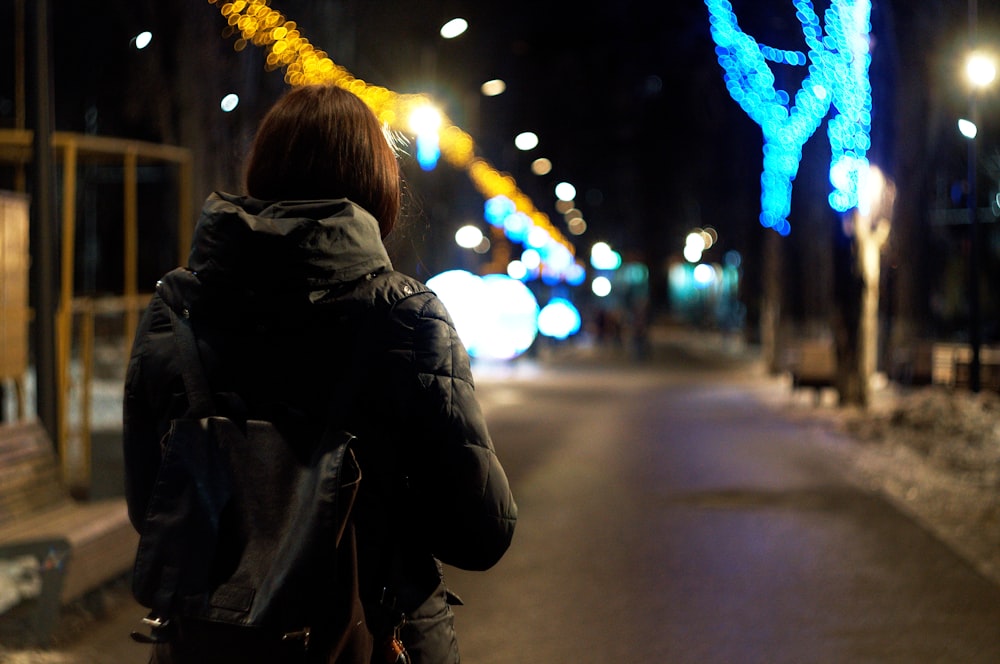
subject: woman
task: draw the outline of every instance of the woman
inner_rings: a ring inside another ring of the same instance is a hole
[[[303,430],[320,430],[332,410],[347,410],[344,428],[357,436],[363,479],[355,510],[360,584],[369,624],[377,624],[377,613],[389,603],[406,618],[398,632],[414,664],[459,662],[451,605],[461,602],[444,587],[440,563],[481,571],[495,565],[511,543],[517,510],[476,399],[467,355],[440,300],[422,284],[393,270],[382,241],[393,228],[400,211],[401,181],[395,154],[372,111],[354,94],[332,86],[309,86],[290,90],[266,115],[255,138],[246,169],[246,198],[217,192],[207,199],[195,232],[188,268],[163,277],[138,329],[126,378],[124,443],[127,497],[131,520],[140,533],[160,461],[160,443],[174,418],[184,415],[187,405],[167,307],[190,319],[218,401],[234,394],[252,417],[277,419]],[[190,628],[155,649],[154,662],[184,662],[186,653],[212,647],[213,631]],[[341,396],[345,375],[353,389]]]

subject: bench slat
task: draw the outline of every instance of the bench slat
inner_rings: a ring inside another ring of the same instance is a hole
[[[60,539],[69,543],[70,547],[60,600],[67,603],[127,572],[131,567],[139,537],[129,522],[124,498],[87,502],[75,502],[62,482],[57,457],[44,429],[36,421],[0,425],[0,545]]]

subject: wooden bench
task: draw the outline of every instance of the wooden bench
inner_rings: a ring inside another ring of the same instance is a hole
[[[831,342],[819,340],[805,340],[797,343],[787,352],[785,359],[785,365],[792,378],[792,391],[802,388],[811,388],[815,390],[815,401],[820,403],[822,389],[835,386],[837,367],[835,350]]]
[[[934,343],[933,348],[933,380],[934,384],[967,389],[970,381],[972,354],[971,346],[963,343]],[[1000,348],[993,346],[980,346],[980,385],[982,390],[991,390],[1000,392]]]
[[[128,520],[124,498],[86,502],[74,500],[61,480],[60,467],[52,445],[44,429],[36,421],[0,425],[0,551],[12,551],[41,542],[64,542],[68,554],[60,564],[65,566],[61,577],[60,604],[67,604],[127,573],[133,564],[138,537]]]

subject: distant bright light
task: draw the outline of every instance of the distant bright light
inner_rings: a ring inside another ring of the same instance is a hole
[[[976,124],[966,119],[960,119],[958,122],[958,127],[961,134],[969,139],[973,139],[977,137],[978,129]]]
[[[539,158],[532,161],[531,168],[533,174],[541,176],[550,173],[552,169],[552,162],[547,158]]]
[[[691,263],[696,263],[700,261],[704,253],[694,245],[686,245],[683,251],[684,258]]]
[[[479,227],[470,224],[463,226],[456,231],[455,236],[456,243],[461,247],[469,249],[474,249],[481,243],[484,238],[482,231]]]
[[[565,278],[567,283],[572,286],[580,286],[586,280],[586,270],[583,265],[574,262],[566,271]]]
[[[506,83],[500,79],[493,79],[483,83],[481,86],[481,93],[485,96],[490,97],[497,96],[504,93],[506,90]]]
[[[482,282],[481,278],[469,272],[461,270],[450,270],[437,275],[426,281],[428,288],[435,292],[448,310],[460,339],[467,348],[478,338],[484,319],[484,311],[486,303],[482,296]]]
[[[536,249],[526,249],[522,253],[520,261],[525,268],[529,270],[537,270],[541,264],[541,257],[539,253]]]
[[[689,233],[686,237],[685,246],[693,248],[700,252],[704,251],[707,245],[705,236],[702,232],[698,231]]]
[[[591,289],[593,293],[599,297],[606,297],[611,293],[612,287],[610,280],[603,276],[599,276],[594,279],[591,284]]]
[[[133,44],[137,50],[141,50],[148,46],[151,42],[152,38],[152,33],[148,31],[144,31],[136,35],[133,39]]]
[[[434,169],[440,156],[440,149],[438,131],[442,123],[442,116],[439,110],[430,105],[424,105],[416,108],[410,113],[409,124],[417,139],[417,160],[423,170],[429,171]]]
[[[576,195],[576,190],[574,186],[567,182],[561,182],[555,186],[555,194],[558,199],[564,201],[571,201],[575,199]]]
[[[579,331],[581,326],[581,315],[575,306],[567,300],[562,298],[553,298],[538,314],[538,326],[540,334],[559,339],[564,339]]]
[[[418,134],[416,138],[416,158],[422,170],[426,171],[430,171],[435,168],[440,157],[440,150],[439,137],[436,132]]]
[[[470,355],[478,358],[503,360],[512,359],[526,351],[532,344],[537,336],[539,307],[534,295],[522,282],[503,275],[493,274],[482,278],[482,297],[488,304],[481,313],[484,317],[480,335],[469,349]]]
[[[492,226],[503,226],[505,218],[516,211],[516,207],[512,200],[502,195],[497,195],[487,200],[484,205],[484,217]]]
[[[716,278],[716,269],[711,265],[703,263],[696,266],[694,269],[693,275],[697,286],[703,288],[708,286],[714,282]]]
[[[222,98],[220,105],[221,110],[228,113],[234,110],[238,105],[240,101],[239,96],[233,93],[231,93]]]
[[[440,30],[440,36],[446,39],[451,39],[459,36],[468,30],[468,22],[462,18],[454,18],[443,25]]]
[[[993,82],[996,76],[996,66],[992,57],[982,53],[974,53],[968,58],[966,66],[966,72],[969,79],[972,84],[977,87],[984,87]]]
[[[523,263],[522,261],[516,259],[509,262],[507,268],[507,274],[512,278],[523,281],[527,277],[529,272],[527,267]]]
[[[514,140],[515,145],[519,150],[526,151],[534,149],[538,145],[539,141],[538,136],[534,133],[529,131],[527,132],[523,132],[517,135]]]
[[[539,226],[532,226],[527,235],[526,242],[531,248],[539,249],[545,246],[550,241],[551,237],[545,229]]]
[[[593,245],[591,251],[590,260],[591,264],[595,269],[602,270],[614,270],[620,267],[622,260],[620,254],[612,249],[606,242],[598,242]]]
[[[559,274],[565,274],[574,264],[574,256],[565,246],[550,237],[547,242],[543,250],[545,261],[550,269]]]
[[[430,105],[422,105],[413,110],[409,118],[409,125],[413,133],[417,135],[432,133],[436,133],[440,128],[442,123],[442,116],[439,110]]]
[[[505,218],[503,222],[504,232],[508,239],[514,242],[522,243],[525,239],[532,226],[532,222],[530,218],[522,212],[514,212]]]

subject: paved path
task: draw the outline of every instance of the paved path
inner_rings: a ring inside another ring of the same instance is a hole
[[[610,662],[730,663],[831,662],[1000,662],[1000,590],[918,525],[850,479],[845,451],[853,444],[776,416],[753,398],[744,377],[696,371],[690,357],[679,353],[646,370],[575,371],[518,384],[487,384],[483,388],[494,436],[512,477],[523,515],[512,551],[496,569],[486,574],[449,573],[449,579],[468,605],[458,610],[463,653],[474,664],[525,662],[605,663]]]

